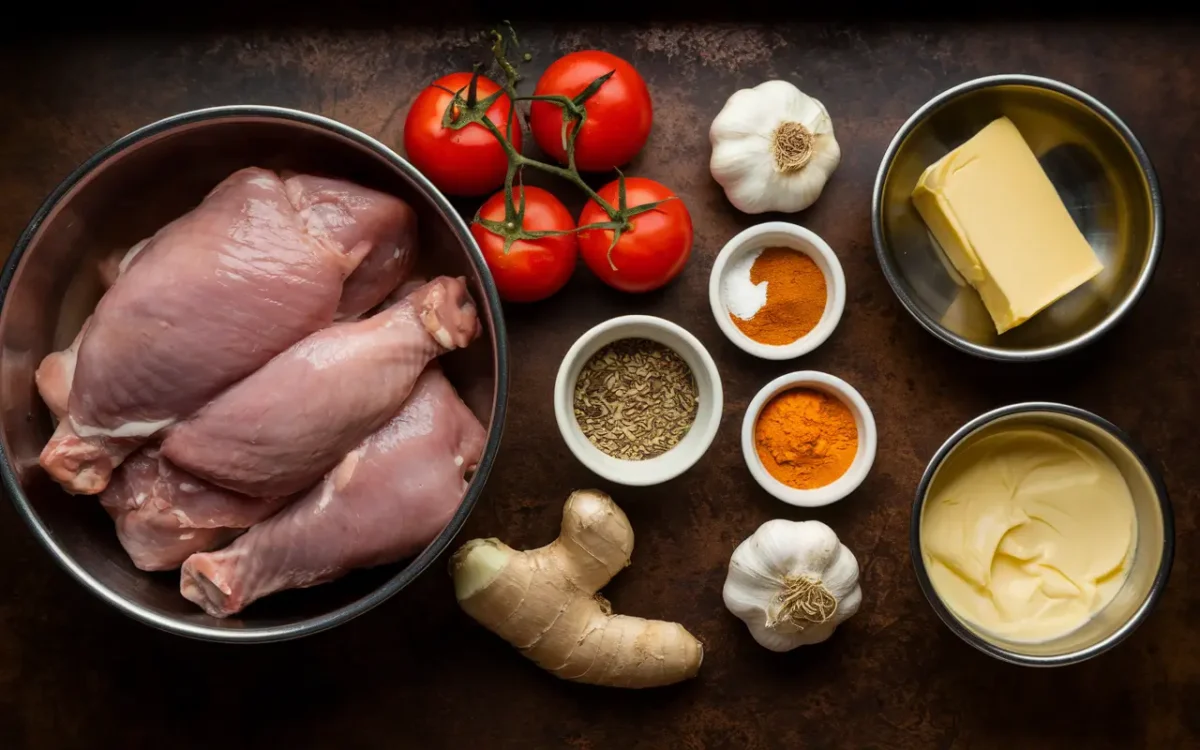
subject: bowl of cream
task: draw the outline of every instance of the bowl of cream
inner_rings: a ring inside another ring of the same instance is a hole
[[[1124,639],[1147,617],[1165,587],[1174,554],[1173,515],[1163,479],[1124,432],[1097,415],[1072,406],[1041,402],[1010,405],[981,415],[955,432],[934,455],[918,486],[911,526],[911,550],[919,584],[936,613],[952,631],[976,648],[1001,660],[1025,666],[1056,666],[1080,662],[1108,650]]]

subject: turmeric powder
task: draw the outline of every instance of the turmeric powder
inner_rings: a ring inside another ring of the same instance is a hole
[[[846,472],[856,456],[858,445],[858,433],[853,414],[840,399],[814,389],[797,388],[782,392],[769,401],[760,414],[755,427],[756,451],[768,473],[781,482],[796,489],[811,489],[831,484]]]
[[[827,301],[827,285],[823,272],[807,254],[790,248],[776,247],[763,250],[750,267],[750,280],[752,284],[767,283],[765,304],[748,320],[730,313],[731,319],[742,332],[759,343],[777,346],[791,344],[813,330],[823,316]]]

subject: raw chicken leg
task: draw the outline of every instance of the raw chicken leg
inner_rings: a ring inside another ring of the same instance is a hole
[[[137,568],[148,571],[175,570],[192,554],[222,547],[251,526],[271,516],[285,504],[285,498],[264,499],[250,498],[215,487],[187,474],[162,458],[156,448],[145,448],[130,456],[115,473],[112,481],[100,496],[100,502],[114,519],[119,540]]]
[[[417,226],[416,214],[406,203],[395,197],[344,181],[308,175],[298,175],[286,178],[285,184],[289,199],[301,212],[312,234],[320,233],[343,248],[343,252],[364,255],[364,260],[345,282],[336,316],[338,320],[356,319],[381,303],[387,295],[403,281],[411,269],[416,256]]]
[[[158,449],[148,447],[136,453],[119,467],[109,485],[100,495],[100,501],[115,521],[119,539],[137,568],[148,571],[174,569],[193,553],[217,548],[231,541],[246,528],[276,512],[286,501],[282,498],[264,499],[250,498],[215,487],[184,472],[160,457]],[[64,418],[73,377],[76,350],[90,322],[89,317],[69,349],[46,356],[37,372],[36,382],[43,399],[57,418]]]
[[[468,345],[481,331],[473,303],[462,278],[439,277],[409,294],[403,301],[366,320],[338,324],[309,336],[215,399],[190,419],[171,428],[163,444],[163,454],[178,466],[217,485],[252,496],[288,495],[312,486],[352,449],[398,411],[427,363],[447,350]]]
[[[440,533],[462,501],[467,485],[463,475],[479,461],[485,441],[485,431],[435,363],[424,371],[400,413],[364,441],[302,499],[251,530],[223,550],[193,555],[182,565],[181,593],[217,618],[234,614],[257,599],[282,590],[308,587],[339,578],[350,570],[399,561],[419,551]]]
[[[303,337],[331,323],[346,280],[372,245],[361,242],[348,254],[319,225],[316,231],[289,201],[283,182],[273,172],[249,167],[235,173],[219,184],[197,208],[157,232],[98,304],[79,350],[68,415],[41,455],[42,466],[71,493],[96,494],[106,486],[113,467],[154,434],[187,415]]]

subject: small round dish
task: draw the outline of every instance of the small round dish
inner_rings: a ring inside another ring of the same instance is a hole
[[[829,505],[842,499],[859,487],[869,473],[875,459],[877,447],[877,430],[873,415],[866,401],[857,390],[840,378],[819,371],[798,371],[778,377],[763,387],[749,404],[743,421],[741,439],[744,459],[753,477],[766,491],[783,502],[800,507],[817,507]],[[829,485],[807,490],[793,488],[772,477],[760,459],[755,447],[755,427],[760,414],[768,402],[778,394],[796,388],[809,388],[834,396],[843,402],[853,415],[858,433],[858,450],[852,463],[844,474]]]
[[[570,347],[561,364],[555,381],[554,402],[556,421],[565,442],[577,459],[593,472],[607,480],[627,486],[647,486],[665,482],[678,476],[695,464],[711,445],[719,425],[723,407],[723,391],[716,365],[704,346],[689,332],[672,322],[652,316],[630,315],[610,319],[588,330]],[[643,338],[662,344],[677,353],[690,368],[697,386],[697,413],[690,429],[678,444],[661,455],[643,460],[628,460],[612,457],[597,448],[583,433],[574,414],[575,384],[584,366],[595,353],[608,344],[626,338]]]
[[[845,276],[837,256],[826,242],[814,232],[793,223],[776,221],[763,223],[746,229],[735,236],[726,244],[717,257],[710,273],[709,288],[710,305],[718,326],[730,341],[749,354],[768,360],[784,360],[796,358],[812,351],[828,339],[840,321],[844,310],[846,294]],[[821,319],[811,331],[789,345],[770,345],[757,342],[742,332],[734,323],[724,297],[723,284],[726,275],[738,260],[748,253],[769,247],[786,247],[806,254],[814,261],[825,277],[827,289],[827,301]]]

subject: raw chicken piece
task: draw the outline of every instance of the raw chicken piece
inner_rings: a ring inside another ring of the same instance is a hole
[[[111,288],[115,284],[118,277],[136,260],[151,238],[145,238],[128,249],[114,251],[101,260],[99,267],[100,280],[105,289]]]
[[[307,175],[299,175],[286,178],[285,184],[289,199],[301,212],[310,233],[324,236],[340,245],[344,252],[363,255],[364,260],[345,282],[336,316],[338,320],[356,319],[381,303],[390,292],[402,283],[411,269],[416,257],[417,221],[415,212],[402,200],[346,181]]]
[[[90,315],[84,322],[78,334],[67,349],[47,355],[40,364],[35,374],[35,382],[42,398],[53,415],[60,420],[64,419],[68,411],[69,397],[74,377],[78,350],[92,319]]]
[[[344,280],[355,270],[371,243],[360,243],[348,254],[321,232],[313,235],[299,211],[289,203],[284,183],[272,172],[251,167],[234,173],[214,189],[198,207],[158,231],[125,270],[120,281],[102,297],[79,349],[68,414],[42,453],[41,464],[71,493],[94,494],[103,490],[114,467],[151,436],[184,417],[306,335],[329,325],[338,306]]]
[[[48,355],[42,360],[35,375],[35,379],[40,395],[56,418],[61,420],[67,415],[70,390],[72,384],[79,346],[91,321],[89,316],[68,348]],[[128,249],[114,251],[100,261],[99,274],[101,283],[106,290],[112,286],[123,272],[134,260],[149,241],[148,237]]]
[[[131,455],[115,473],[112,481],[100,496],[100,502],[114,519],[119,539],[135,566],[142,570],[153,571],[176,569],[192,554],[218,548],[230,542],[247,528],[271,516],[284,505],[286,499],[252,499],[212,486],[180,470],[161,457],[156,448],[145,448]]]
[[[54,416],[61,420],[66,416],[79,346],[91,321],[89,316],[68,348],[58,352],[53,352],[44,358],[35,374],[35,381],[41,396]],[[112,286],[124,270],[136,257],[150,240],[145,239],[128,249],[115,251],[102,260],[99,265],[100,281],[106,290]]]
[[[381,309],[389,308],[402,301],[410,294],[418,289],[428,283],[428,279],[420,275],[411,276],[389,293],[381,304]]]
[[[405,280],[415,260],[416,232],[416,215],[408,205],[397,198],[344,181],[296,174],[285,181],[285,189],[293,206],[297,207],[310,234],[319,234],[336,243],[349,255],[365,255],[365,259],[344,283],[336,318],[355,318],[379,304]],[[49,355],[43,361],[38,373],[39,390],[54,414],[61,419],[66,414],[69,392],[79,346],[90,317],[69,348]],[[146,238],[129,248],[115,251],[100,261],[99,269],[100,281],[107,290],[134,263],[152,238]],[[42,387],[43,377],[49,378],[50,387]],[[57,373],[61,368],[67,371],[67,380]],[[366,243],[370,249],[355,248],[359,243]]]
[[[191,554],[217,548],[231,541],[246,528],[276,512],[285,502],[284,498],[253,499],[215,487],[180,470],[161,457],[157,448],[144,448],[118,467],[113,480],[100,496],[100,501],[115,521],[119,540],[136,566],[147,571],[175,569]],[[48,355],[37,369],[36,382],[42,397],[57,418],[64,418],[72,384],[77,349],[91,321],[89,317],[68,349]]]
[[[174,426],[163,441],[163,454],[178,466],[217,485],[252,496],[285,496],[312,486],[350,451],[400,409],[421,372],[432,359],[449,349],[466,346],[481,332],[474,305],[462,278],[438,277],[407,296],[403,301],[366,320],[338,324],[309,336],[215,399],[190,419]]]
[[[79,346],[91,321],[89,316],[68,348],[58,352],[53,352],[44,358],[35,374],[35,381],[42,399],[55,417],[61,420],[66,416]],[[100,280],[105,289],[110,288],[123,271],[133,260],[150,240],[146,239],[126,250],[115,251],[101,261],[99,265]]]
[[[124,257],[129,253],[129,249],[114,251],[101,260],[99,264],[99,272],[100,280],[105,290],[111,287],[115,283],[121,272],[120,267]]]
[[[486,432],[435,364],[426,369],[400,413],[364,441],[304,497],[264,523],[260,523],[224,550],[194,555],[183,564],[180,593],[218,618],[232,615],[263,596],[283,590],[308,587],[334,580],[351,570],[399,561],[420,551],[442,531],[460,504],[466,489],[465,473],[478,463],[485,442]]]

